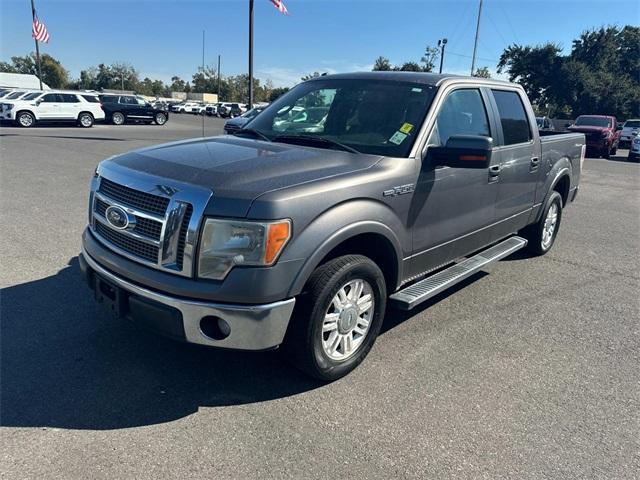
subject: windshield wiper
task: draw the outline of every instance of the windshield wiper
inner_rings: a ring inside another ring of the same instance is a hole
[[[236,132],[232,133],[232,135],[236,135],[247,134],[260,139],[271,142],[272,141],[268,136],[257,130],[249,128],[243,128]]]
[[[276,136],[273,140],[275,142],[289,143],[316,146],[327,147],[341,150],[356,154],[360,154],[361,152],[352,147],[328,138],[309,135],[300,135],[285,134]]]

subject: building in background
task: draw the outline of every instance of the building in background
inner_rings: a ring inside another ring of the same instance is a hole
[[[0,72],[0,87],[7,88],[27,89],[40,90],[40,84],[37,75]],[[43,82],[42,85],[43,89],[48,90],[51,88]]]

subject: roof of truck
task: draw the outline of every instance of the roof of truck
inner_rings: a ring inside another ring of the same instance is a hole
[[[483,83],[488,82],[488,83],[509,84],[511,83],[500,80],[449,74],[439,74],[419,72],[403,71],[375,71],[371,72],[360,72],[323,75],[309,80],[312,81],[317,81],[325,79],[342,79],[365,80],[371,80],[376,79],[394,81],[402,81],[426,84],[437,86],[446,80],[463,79],[473,79]]]

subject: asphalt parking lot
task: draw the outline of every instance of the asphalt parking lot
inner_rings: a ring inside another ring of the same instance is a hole
[[[640,165],[626,162],[626,150],[611,160],[586,159],[579,198],[566,211],[556,246],[547,257],[532,259],[516,254],[408,315],[394,310],[388,311],[383,333],[366,361],[346,378],[327,386],[308,379],[273,353],[255,354],[224,352],[175,343],[110,318],[94,302],[79,273],[77,257],[86,220],[88,182],[99,160],[137,147],[201,135],[201,118],[174,114],[166,126],[97,126],[87,130],[72,127],[0,128],[1,264],[0,476],[8,478],[328,478],[637,478],[640,467],[640,300]],[[205,117],[205,135],[220,134],[223,121]]]

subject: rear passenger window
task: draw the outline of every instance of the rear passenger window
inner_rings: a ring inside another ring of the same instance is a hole
[[[445,145],[449,138],[454,135],[477,135],[489,137],[491,136],[486,110],[479,90],[475,89],[460,89],[452,92],[447,96],[436,118],[436,124],[428,143],[431,145]]]
[[[76,95],[74,94],[60,94],[64,103],[78,103],[79,101]]]
[[[517,92],[508,91],[492,90],[497,105],[503,132],[505,145],[509,145],[529,142],[532,138],[530,126],[526,112],[520,96]]]
[[[94,103],[100,103],[100,100],[97,98],[99,97],[88,95],[82,95],[82,96],[87,102]]]

